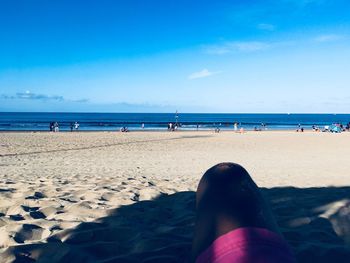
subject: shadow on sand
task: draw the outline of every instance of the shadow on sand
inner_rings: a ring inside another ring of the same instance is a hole
[[[171,195],[162,195],[151,201],[141,201],[131,205],[121,207],[112,211],[109,216],[97,220],[91,223],[82,223],[73,229],[65,230],[49,238],[46,243],[17,246],[7,249],[6,255],[16,255],[16,262],[34,262],[33,258],[37,258],[39,262],[167,262],[186,262],[190,252],[193,232],[195,212],[195,192],[179,192]],[[349,240],[350,234],[350,214],[349,209],[350,187],[307,188],[303,189],[290,187],[262,189],[262,190],[270,204],[283,234],[296,253],[298,262],[349,262],[350,258]]]

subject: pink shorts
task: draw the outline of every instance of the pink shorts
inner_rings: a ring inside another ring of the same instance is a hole
[[[288,245],[284,239],[275,233],[262,228],[252,228],[248,227],[246,228],[238,228],[223,235],[218,238],[201,254],[197,258],[196,263],[272,263],[295,263],[296,261]]]

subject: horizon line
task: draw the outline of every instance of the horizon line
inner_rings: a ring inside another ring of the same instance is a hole
[[[44,113],[71,114],[268,114],[272,115],[273,114],[294,115],[298,114],[299,115],[313,114],[316,115],[350,115],[350,113],[325,113],[317,112],[319,113],[297,112],[275,112],[277,113],[269,112],[180,112],[177,110],[173,112],[91,112],[81,112],[59,111],[7,111],[0,111],[0,114],[5,113],[41,113],[46,114]]]

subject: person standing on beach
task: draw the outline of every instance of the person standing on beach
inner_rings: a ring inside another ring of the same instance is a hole
[[[72,133],[73,131],[74,125],[72,121],[70,124],[70,129]]]
[[[52,122],[50,122],[49,127],[50,132],[52,132],[54,129],[54,123]]]
[[[74,128],[76,131],[78,130],[80,125],[78,124],[80,123],[76,122],[75,121]]]
[[[55,122],[54,125],[54,132],[59,132],[59,126],[58,122]]]

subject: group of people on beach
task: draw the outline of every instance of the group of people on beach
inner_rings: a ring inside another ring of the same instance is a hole
[[[254,127],[254,131],[258,131],[267,130],[267,125],[265,123],[261,123],[260,127],[256,126]]]
[[[300,124],[298,124],[298,128],[297,126],[296,132],[304,132],[304,127]]]
[[[59,132],[59,124],[56,120],[56,122],[50,122],[49,127],[50,132]],[[80,126],[81,125],[77,122],[71,122],[70,125],[70,130],[71,132],[76,131],[78,131]]]
[[[350,131],[350,122],[345,126],[341,123],[337,123],[333,124],[330,126],[326,125],[323,131],[326,132],[338,133],[348,131]]]
[[[348,123],[344,126],[342,123],[337,124],[333,124],[339,127],[342,131],[350,131],[350,122]]]
[[[49,128],[51,132],[59,132],[59,126],[58,122],[50,122]]]
[[[324,125],[323,129],[316,125],[312,125],[312,131],[317,132],[331,132],[338,133],[347,131],[350,132],[350,122],[345,125],[340,123],[336,123],[331,125]],[[56,120],[55,122],[50,122],[49,127],[50,132],[59,132],[60,128],[59,124]],[[167,126],[167,131],[177,131],[181,124],[176,122],[174,123],[170,122]],[[240,123],[235,122],[233,125],[233,131],[242,133],[246,131],[245,130]],[[79,130],[80,126],[79,122],[71,122],[69,127],[71,132]],[[260,127],[254,125],[254,131],[258,131],[267,130],[267,125],[263,122]],[[296,132],[303,132],[305,131],[304,127],[299,123],[296,129]],[[129,132],[128,127],[124,126],[119,129],[120,132]],[[217,134],[221,131],[220,127],[214,123],[215,128],[214,130]],[[145,123],[141,123],[141,129],[144,130],[145,128]],[[196,130],[199,130],[199,124],[196,125]]]
[[[350,122],[345,125],[345,126],[341,123],[335,123],[331,125],[325,125],[322,130],[319,126],[315,125],[312,125],[312,131],[317,132],[321,132],[319,131],[326,132],[338,133],[348,131],[350,131]],[[296,130],[298,132],[304,132],[304,128],[299,124]]]
[[[167,127],[168,131],[176,131],[178,129],[179,125],[178,123],[173,123],[169,122]]]
[[[120,128],[119,131],[122,132],[129,132],[129,131],[128,127],[124,126]]]
[[[79,131],[78,130],[80,126],[81,125],[77,122],[73,123],[74,122],[71,122],[70,127],[71,132],[75,131]]]

